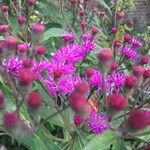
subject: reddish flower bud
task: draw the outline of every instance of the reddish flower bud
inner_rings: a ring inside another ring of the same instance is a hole
[[[98,12],[98,8],[94,6],[92,8],[93,12]]]
[[[100,12],[99,17],[100,15],[100,19],[101,18],[105,17],[106,13],[104,12]]]
[[[132,111],[129,116],[128,121],[127,121],[130,128],[134,130],[140,130],[145,128],[149,126],[150,124],[150,118],[149,120],[150,116],[150,111],[146,111],[138,109],[136,109]]]
[[[127,76],[125,80],[125,85],[126,87],[132,89],[130,88],[135,88],[137,85],[137,78],[135,76],[131,75],[132,76]]]
[[[133,68],[133,72],[134,76],[139,77],[141,77],[142,76],[144,71],[143,67],[139,65],[140,66],[136,66]]]
[[[22,69],[20,72],[19,80],[21,85],[26,86],[30,85],[33,81],[35,76],[34,72],[32,70],[28,69]]]
[[[145,56],[141,59],[141,64],[148,64],[149,62],[149,57]]]
[[[32,110],[33,108],[33,110],[37,110],[41,107],[43,99],[42,98],[41,94],[38,92],[31,92],[29,95],[28,99],[27,97],[27,103],[28,107]]]
[[[84,118],[78,115],[74,115],[74,122],[75,126],[78,126],[84,122]]]
[[[98,34],[99,30],[95,27],[91,29],[92,36],[93,35],[94,35]]]
[[[18,127],[20,122],[20,118],[17,112],[6,112],[8,113],[4,114],[4,118],[3,119],[4,123],[4,127],[7,129],[11,130],[14,129]]]
[[[28,43],[22,43],[17,46],[19,53],[24,53],[28,51],[29,50],[29,46]]]
[[[31,68],[32,66],[32,60],[29,58],[27,58],[23,60],[23,67],[26,68]]]
[[[120,48],[122,45],[123,44],[119,41],[114,41],[114,47],[116,48]]]
[[[86,71],[86,75],[89,77],[93,76],[93,75],[95,71],[93,68],[88,68]]]
[[[26,22],[26,17],[22,16],[19,16],[18,18],[18,22],[20,25],[24,25]]]
[[[82,10],[81,9],[80,13],[79,13],[81,17],[86,16],[87,15],[86,11]]]
[[[3,5],[2,8],[1,8],[3,13],[8,13],[9,9],[10,8],[6,5]]]
[[[112,28],[112,33],[117,33],[118,29],[115,27]]]
[[[36,0],[28,0],[28,4],[31,8],[32,7],[36,4]]]
[[[132,40],[132,36],[128,34],[125,34],[124,39],[125,42],[131,42]]]
[[[83,28],[87,27],[88,23],[86,22],[82,22],[81,21],[80,26]]]
[[[122,94],[118,93],[116,94],[115,94],[109,97],[107,105],[108,105],[108,108],[119,111],[124,110],[128,105],[128,101]]]
[[[5,33],[9,31],[10,29],[9,25],[0,25],[0,31],[1,33]]]
[[[82,95],[83,94],[78,93],[75,92],[71,94],[70,99],[70,106],[75,112],[80,113],[84,112],[86,104],[87,99]]]
[[[33,33],[39,35],[43,34],[45,30],[45,26],[41,23],[35,23],[32,27],[32,29]]]
[[[36,52],[40,55],[45,55],[46,51],[46,48],[44,46],[40,45],[35,48]]]
[[[84,95],[84,94],[88,94],[90,91],[90,89],[87,83],[85,82],[81,82],[77,84],[75,88],[75,91],[80,93]]]
[[[3,109],[4,109],[5,105],[5,100],[3,92],[0,90],[0,110]]]
[[[123,11],[118,13],[117,14],[117,19],[120,20],[124,18],[125,17],[125,13]]]
[[[76,4],[78,3],[78,0],[71,0],[71,4],[75,5]]]
[[[111,65],[111,71],[113,71],[117,69],[119,65],[115,62],[114,61]]]
[[[99,58],[101,62],[107,62],[113,59],[113,54],[111,49],[105,49],[101,51],[99,55]]]
[[[54,78],[58,79],[59,78],[63,75],[63,71],[62,68],[55,68],[53,71]]]
[[[17,47],[17,41],[15,37],[9,36],[10,37],[6,37],[5,42],[5,44],[6,48],[11,49],[16,49]]]
[[[145,69],[144,74],[143,72],[143,76],[146,80],[146,78],[150,78],[150,69]]]

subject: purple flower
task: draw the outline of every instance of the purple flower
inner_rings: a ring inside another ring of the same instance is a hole
[[[57,94],[58,93],[62,95],[64,95],[72,93],[75,87],[80,80],[80,78],[76,76],[77,77],[73,77],[72,75],[67,75],[62,77],[58,80],[60,81],[56,81],[50,76],[49,75],[49,79],[44,81],[44,82],[49,90],[49,91],[52,96],[56,96]]]
[[[101,87],[102,83],[102,75],[100,71],[96,70],[95,71],[92,77],[88,80],[90,85],[93,89],[99,89],[97,88]]]
[[[92,41],[93,38],[92,37],[90,34],[84,34],[82,38],[84,42],[91,41]]]
[[[59,52],[56,52],[53,58],[55,61],[58,61],[64,64],[68,64],[73,63],[73,64],[78,62],[82,60],[83,59],[82,50],[81,46],[78,44],[72,44],[70,45],[65,46],[67,47],[63,47],[59,50],[57,51]]]
[[[124,87],[125,80],[125,76],[126,77],[124,73],[120,72],[114,72],[109,76],[107,77],[106,82],[106,87],[108,94],[112,93],[116,92],[115,93],[120,91],[121,88]]]
[[[67,34],[63,36],[63,40],[66,42],[73,42],[75,40],[75,36],[72,34]]]
[[[75,72],[76,70],[75,66],[71,63],[66,64],[58,60],[59,61],[55,60],[52,60],[54,61],[50,62],[49,70],[52,75],[54,70],[54,69],[59,68],[61,68],[63,70],[63,74],[71,74]]]
[[[35,65],[32,69],[35,73],[35,77],[40,80],[43,81],[44,79],[44,75],[42,74],[47,73],[49,73],[50,63],[51,62],[45,61],[41,61],[39,64]]]
[[[20,71],[22,68],[23,67],[22,60],[20,60],[17,58],[11,58],[8,60],[7,67],[7,71],[12,74],[16,76],[18,76]]]
[[[121,51],[121,52],[125,57],[129,58],[133,61],[135,61],[140,57],[140,53],[136,51],[132,48],[126,47],[124,47]]]
[[[86,57],[86,55],[87,55],[92,51],[96,49],[96,44],[95,43],[90,41],[86,41],[83,45],[82,48],[83,46],[83,51],[82,51],[84,56]]]
[[[132,40],[132,47],[134,48],[138,48],[143,46],[143,41],[133,37]]]
[[[101,134],[108,130],[110,127],[107,116],[95,113],[96,112],[92,112],[90,115],[90,116],[87,122],[88,122],[88,127],[90,130],[91,131],[96,134],[99,135],[97,134]]]

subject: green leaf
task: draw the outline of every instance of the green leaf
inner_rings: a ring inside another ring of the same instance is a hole
[[[57,28],[51,28],[49,29],[45,32],[43,36],[43,40],[41,41],[46,41],[47,40],[51,37],[61,37],[66,33],[63,29]]]
[[[96,136],[92,139],[90,141],[86,146],[84,149],[85,150],[93,150],[91,149],[96,150],[108,150],[110,148],[110,144],[117,139],[118,139],[117,135],[111,131],[109,131],[101,135],[97,136]]]
[[[42,126],[35,134],[31,135],[30,135],[24,139],[23,138],[20,142],[24,144],[28,147],[29,147],[30,150],[60,150],[60,148],[54,143],[49,135],[49,131],[44,127]]]

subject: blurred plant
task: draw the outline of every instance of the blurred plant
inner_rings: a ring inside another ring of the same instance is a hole
[[[89,0],[78,1],[78,0],[65,1],[60,0],[56,1],[26,0],[28,1],[15,0],[2,3],[1,8],[1,13],[2,21],[0,27],[1,38],[0,47],[0,72],[1,78],[0,83],[1,89],[0,94],[1,126],[1,130],[25,146],[30,149],[40,149],[44,150],[53,149],[99,149],[99,146],[103,145],[103,149],[110,149],[113,145],[114,149],[118,149],[127,145],[129,140],[135,143],[130,146],[136,149],[142,149],[148,147],[150,143],[147,139],[149,134],[150,118],[149,102],[150,98],[150,74],[148,49],[147,47],[148,43],[147,38],[140,39],[130,34],[130,30],[126,33],[126,24],[125,17],[126,1],[115,3],[115,15],[111,14],[111,9],[105,1]],[[50,23],[56,19],[52,18],[56,13],[60,14],[55,23]],[[111,29],[106,25],[110,24],[109,15],[113,17]],[[53,7],[53,13],[46,12]],[[143,53],[143,44],[147,50]],[[52,51],[47,50],[52,48]]]

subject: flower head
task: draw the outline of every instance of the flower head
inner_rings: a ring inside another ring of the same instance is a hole
[[[135,130],[138,130],[143,129],[148,126],[150,125],[150,118],[149,120],[150,116],[150,111],[145,111],[147,110],[143,111],[145,110],[136,109],[134,110],[130,113],[128,120],[128,123],[129,127],[130,127]]]
[[[138,48],[143,46],[143,41],[133,37],[132,40],[132,44],[133,48]]]
[[[8,60],[7,67],[7,71],[16,76],[18,76],[20,71],[23,67],[22,60],[20,60],[17,58],[11,58]]]
[[[132,60],[133,61],[135,61],[140,57],[140,53],[136,51],[132,48],[126,47],[124,47],[121,51],[122,54],[126,57]]]
[[[108,130],[110,127],[109,123],[108,122],[108,118],[106,116],[99,114],[98,114],[94,112],[93,111],[90,115],[89,119],[88,120],[88,127],[90,130],[91,131],[96,134],[101,134]]]

